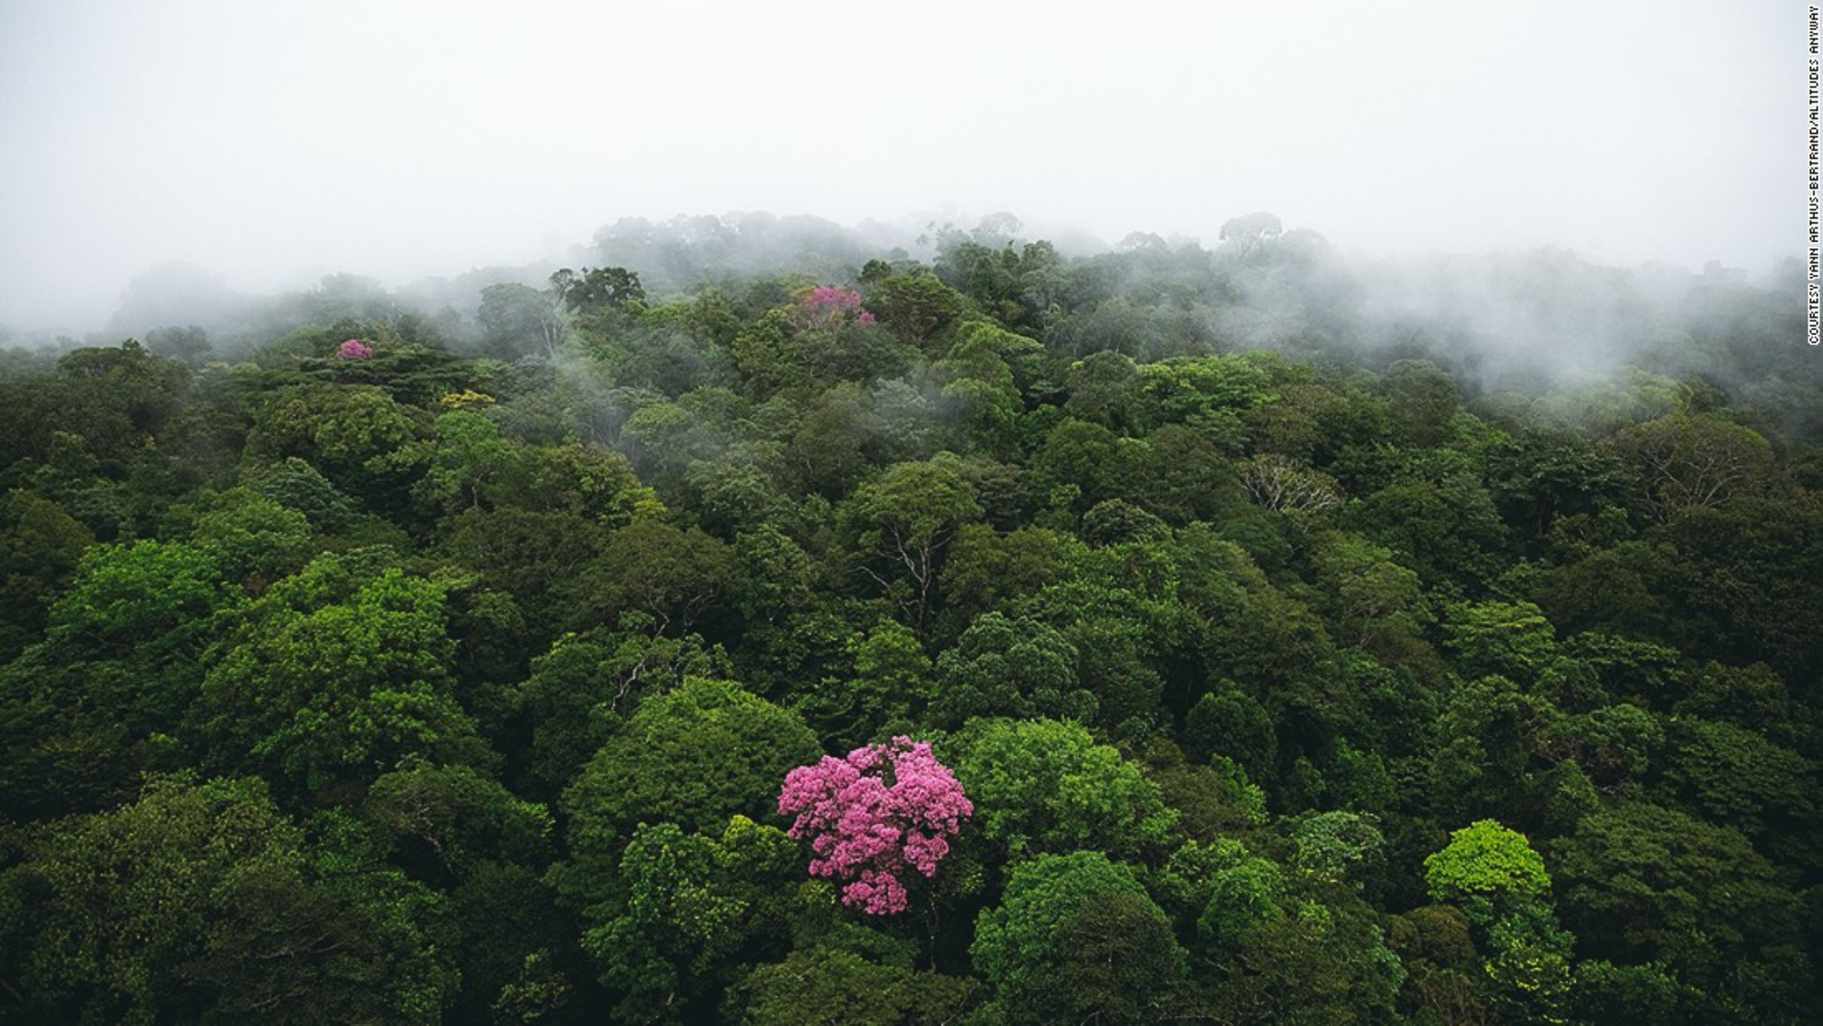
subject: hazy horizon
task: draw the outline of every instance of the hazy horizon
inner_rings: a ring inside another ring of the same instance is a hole
[[[1627,267],[1656,260],[1694,269],[1712,259],[1760,273],[1801,251],[1802,8],[1768,3],[1539,3],[1523,8],[1420,3],[1390,14],[1355,4],[1184,13],[1167,4],[1125,4],[1118,20],[1036,5],[929,4],[913,15],[685,3],[533,14],[448,4],[11,2],[0,5],[0,132],[13,158],[0,176],[0,324],[21,332],[99,329],[135,273],[176,261],[208,269],[239,290],[268,291],[343,270],[398,284],[420,276],[553,258],[617,218],[751,210],[908,224],[1011,210],[1038,236],[1076,230],[1112,244],[1133,229],[1213,240],[1224,219],[1258,209],[1322,233],[1345,253],[1390,256],[1564,247],[1588,259]]]

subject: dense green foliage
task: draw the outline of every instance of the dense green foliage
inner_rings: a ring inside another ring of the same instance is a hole
[[[796,222],[621,222],[600,235],[595,269],[476,281],[465,308],[427,317],[400,297],[343,277],[249,315],[232,339],[172,326],[137,342],[6,361],[0,399],[0,1023],[921,1024],[1802,1024],[1823,1001],[1823,776],[1823,377],[1780,296],[1706,277],[1614,366],[1577,374],[1433,320],[1388,332],[1361,297],[1367,284],[1314,234],[1238,217],[1217,249],[1134,235],[1117,252],[1069,259],[999,219],[975,233],[941,230],[925,262]],[[901,735],[929,742],[973,807],[899,912],[845,906],[778,811],[789,770]],[[1547,255],[1552,281],[1586,300],[1608,272]]]

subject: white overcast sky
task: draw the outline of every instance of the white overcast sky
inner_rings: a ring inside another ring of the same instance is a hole
[[[618,217],[755,210],[889,221],[945,207],[971,216],[1007,208],[1034,224],[1072,224],[1112,240],[1133,229],[1211,237],[1225,217],[1262,208],[1321,232],[1350,252],[1482,251],[1556,243],[1600,261],[1762,266],[1802,252],[1805,4],[1746,0],[1357,3],[929,0],[889,4],[308,0],[0,0],[0,322],[19,328],[99,325],[134,272],[174,259],[204,265],[253,290],[338,268],[396,279],[532,258]]]

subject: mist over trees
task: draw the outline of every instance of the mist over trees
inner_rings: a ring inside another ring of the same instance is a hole
[[[762,278],[788,284],[865,279],[870,263],[885,271],[916,261],[1008,327],[1086,355],[1106,349],[1142,360],[1246,349],[1270,349],[1312,360],[1335,359],[1381,368],[1401,358],[1429,358],[1477,394],[1531,396],[1554,387],[1594,387],[1628,369],[1711,382],[1789,420],[1788,429],[1814,431],[1815,376],[1803,352],[1782,343],[1798,325],[1799,308],[1780,299],[1801,281],[1802,268],[1792,260],[1758,280],[1713,262],[1696,272],[1667,265],[1605,266],[1556,248],[1431,257],[1346,258],[1310,227],[1286,230],[1273,213],[1257,212],[1228,219],[1214,243],[1134,231],[1112,246],[1075,233],[1067,247],[1027,238],[1019,218],[1005,212],[984,217],[967,231],[950,224],[898,225],[869,221],[852,228],[816,217],[741,212],[654,220],[625,217],[599,229],[589,244],[572,247],[567,264],[488,268],[386,288],[379,280],[333,273],[306,290],[270,296],[239,295],[202,268],[170,264],[136,276],[94,344],[131,336],[193,365],[237,355],[295,327],[374,320],[457,351],[511,360],[538,353],[553,361],[568,333],[565,308],[592,305],[580,296],[566,305],[552,274],[629,269],[655,297],[668,299],[714,289],[734,297]],[[36,348],[69,349],[73,340],[13,336],[10,360],[25,361]],[[915,281],[900,276],[872,306],[910,302]]]
[[[1795,264],[1764,282],[1722,268],[1606,267],[1558,249],[1381,261],[1346,257],[1313,229],[1259,211],[1229,219],[1213,242],[1134,231],[1112,246],[1045,240],[1009,214],[913,229],[754,213],[611,222],[561,263],[494,267],[396,286],[342,273],[284,295],[240,295],[203,270],[171,265],[136,278],[99,339],[10,340],[0,366],[0,1023],[921,1024],[1794,1024],[1815,1018],[1822,942],[1823,368],[1802,342]]]

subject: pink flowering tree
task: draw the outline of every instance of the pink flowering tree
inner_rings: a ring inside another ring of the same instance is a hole
[[[779,813],[796,817],[788,833],[793,839],[809,839],[813,856],[807,869],[813,875],[843,882],[842,903],[876,916],[902,912],[909,902],[904,878],[908,868],[929,879],[950,849],[949,838],[959,833],[961,820],[972,815],[973,807],[953,773],[934,757],[929,743],[896,736],[890,744],[855,748],[843,760],[824,755],[816,764],[799,767],[788,772],[779,796]]]
[[[373,357],[373,348],[360,340],[351,338],[342,342],[336,351],[336,356],[341,359],[351,360],[366,359]]]
[[[850,323],[868,325],[875,323],[875,316],[862,308],[862,297],[858,291],[834,286],[817,286],[800,295],[796,312],[798,321],[805,327],[834,327]]]

